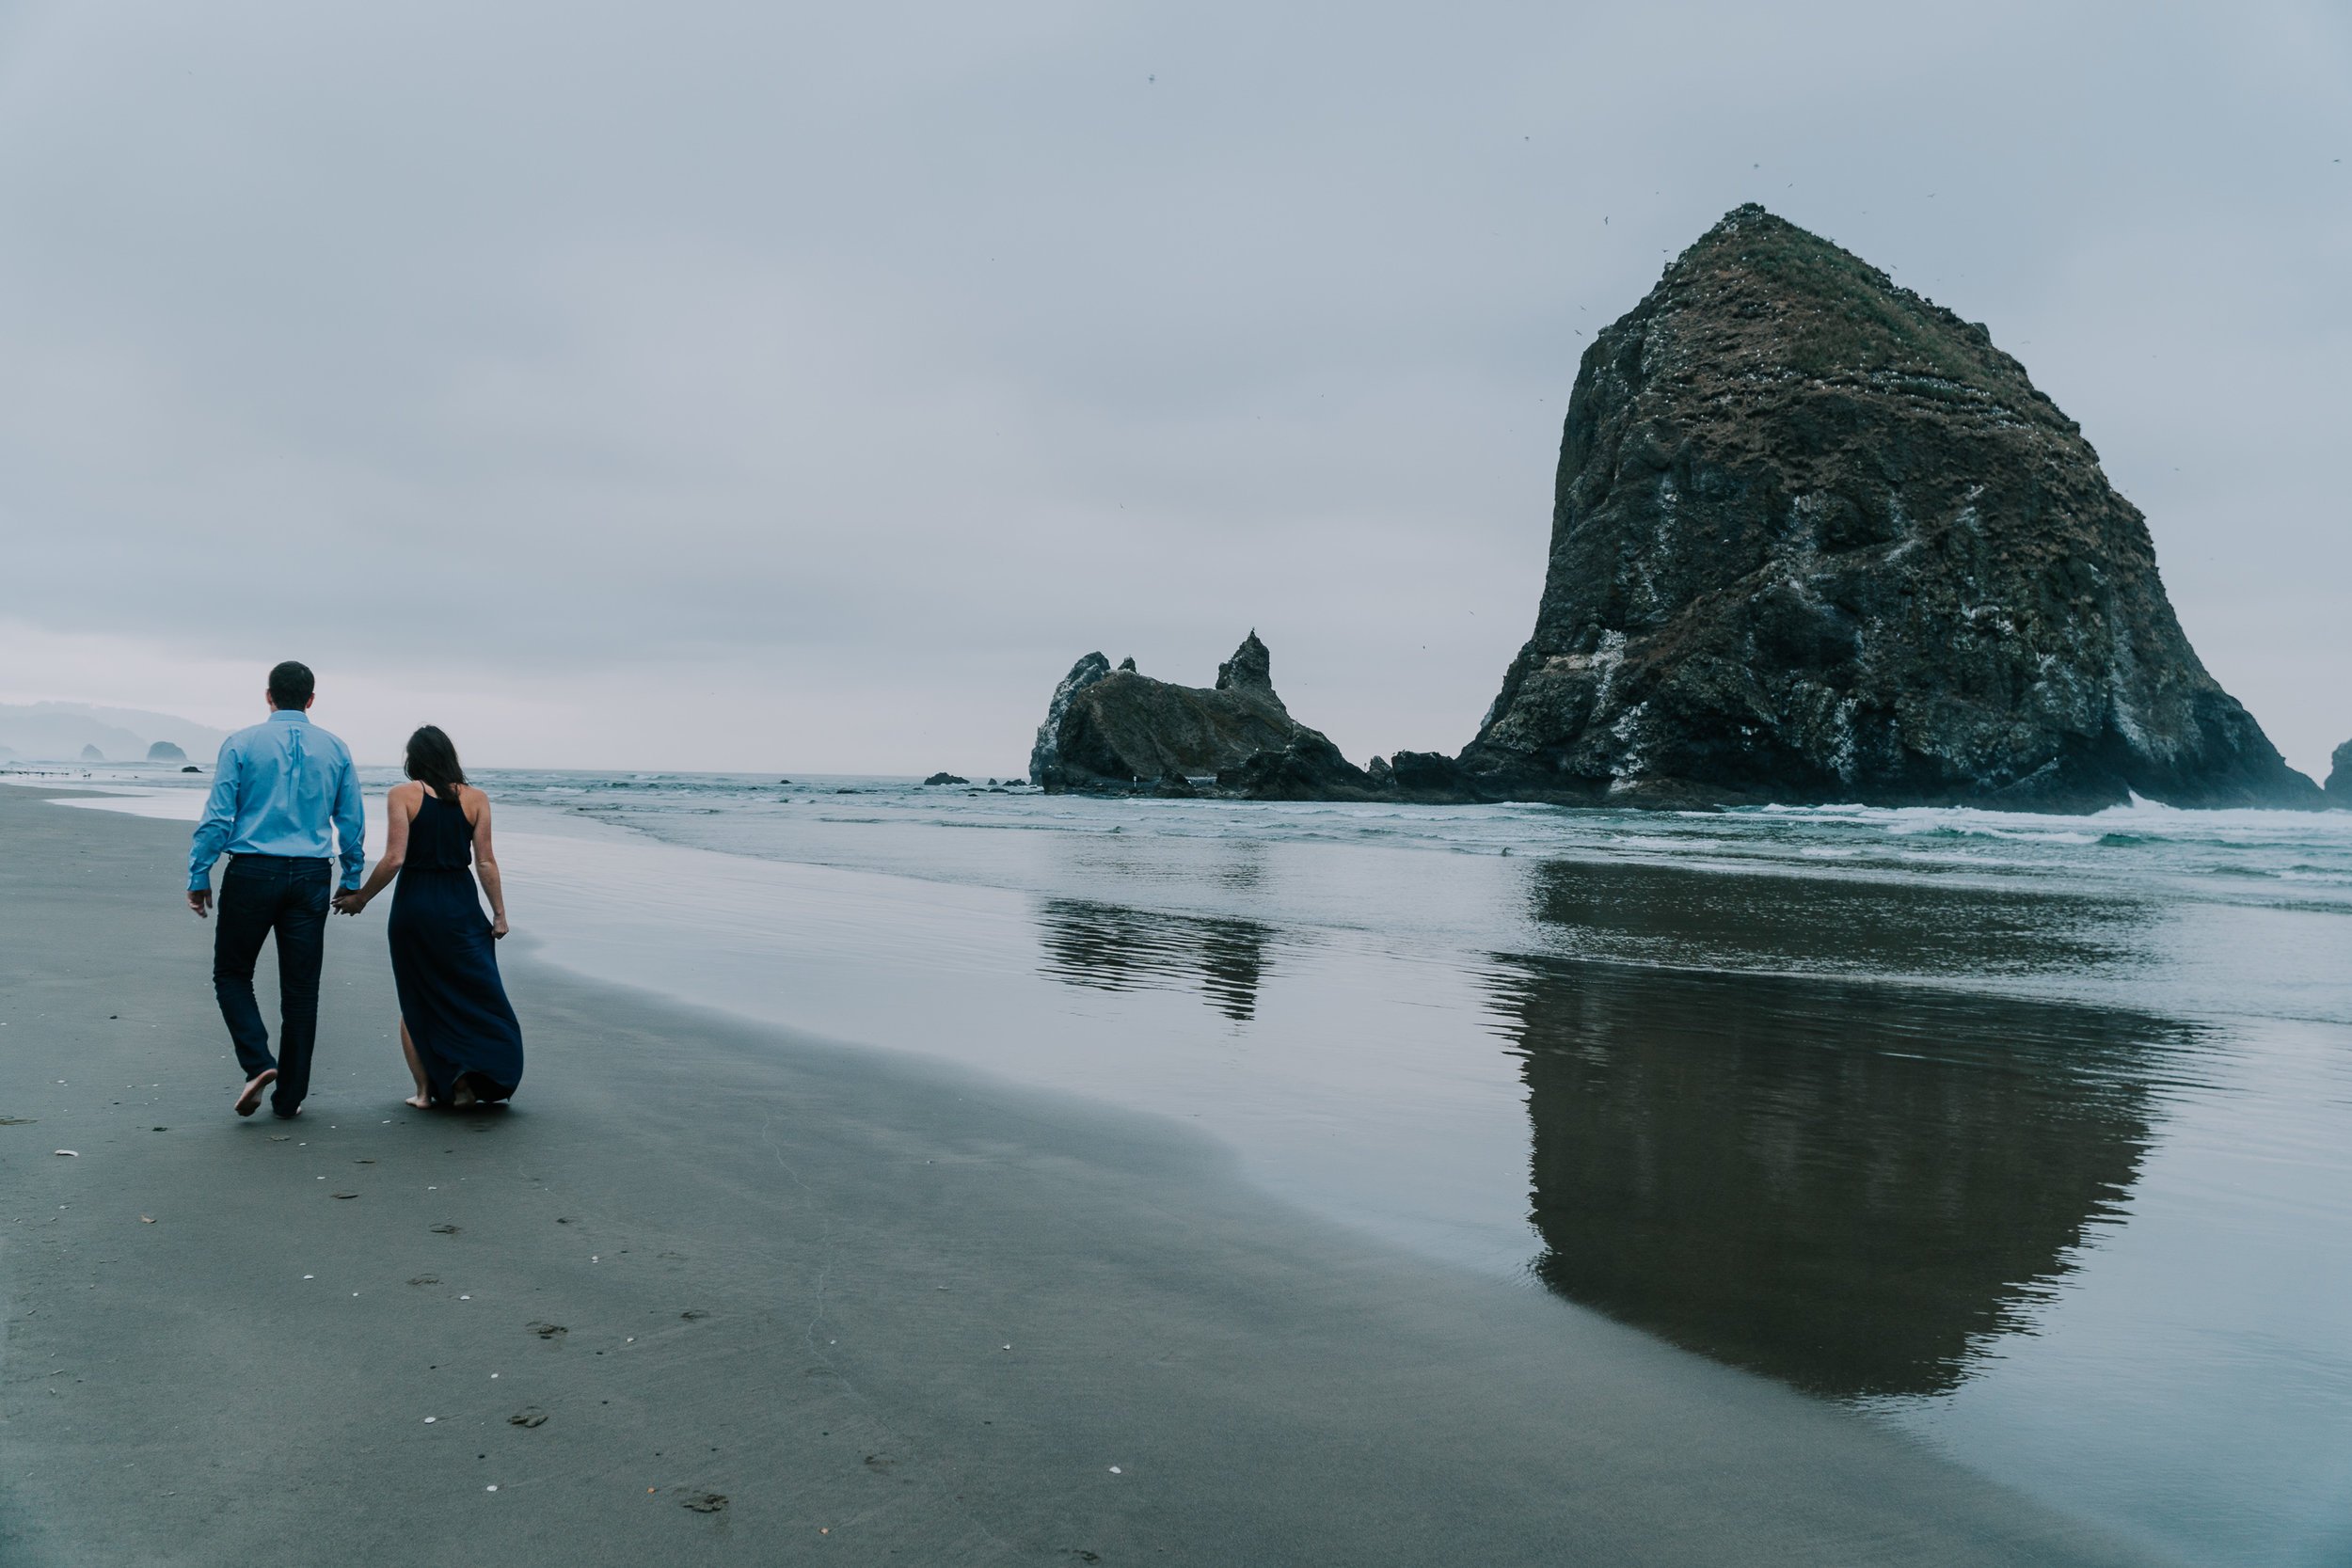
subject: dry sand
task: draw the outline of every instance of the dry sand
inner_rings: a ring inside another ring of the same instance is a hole
[[[43,1564],[875,1563],[2062,1563],[2143,1560],[1843,1411],[1694,1358],[1523,1287],[1458,1276],[1298,1214],[1237,1180],[1219,1150],[1169,1127],[871,1053],[762,1031],[580,983],[509,949],[508,979],[526,1029],[530,1073],[511,1112],[464,1117],[407,1111],[379,911],[331,927],[313,1101],[296,1122],[230,1116],[237,1075],[209,990],[209,930],[181,907],[185,827],[45,805],[34,790],[0,788],[0,1562]]]

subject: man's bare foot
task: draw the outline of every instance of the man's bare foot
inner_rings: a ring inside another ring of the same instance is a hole
[[[409,1107],[421,1110],[430,1108],[430,1100],[427,1094],[421,1091],[404,1100],[403,1103]]]
[[[264,1069],[247,1082],[234,1105],[235,1114],[241,1117],[252,1116],[260,1105],[263,1092],[278,1076],[276,1067]]]

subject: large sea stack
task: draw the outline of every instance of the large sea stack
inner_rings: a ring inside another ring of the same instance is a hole
[[[2319,805],[2319,787],[2288,768],[2252,718],[2205,672],[2166,598],[2143,515],[2111,488],[2088,440],[1988,334],[1823,240],[1752,205],[1735,210],[1679,258],[1640,305],[1599,335],[1583,356],[1565,420],[1547,579],[1534,629],[1459,767],[1462,784],[1479,797],[1618,803],[1782,802],[1948,803],[2083,812],[2141,797],[2180,806]],[[1414,758],[1441,788],[1442,758]]]

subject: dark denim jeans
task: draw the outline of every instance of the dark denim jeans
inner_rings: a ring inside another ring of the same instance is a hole
[[[325,928],[330,907],[332,869],[329,860],[242,855],[231,858],[217,898],[214,971],[215,990],[242,1069],[247,1080],[274,1065],[279,1069],[271,1097],[274,1111],[290,1116],[307,1097],[316,1029]],[[281,1017],[278,1055],[274,1061],[253,986],[254,968],[263,942],[274,930],[277,940]]]

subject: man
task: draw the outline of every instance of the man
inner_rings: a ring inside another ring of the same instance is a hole
[[[309,1086],[334,858],[340,858],[343,892],[358,887],[364,864],[364,815],[350,753],[342,740],[308,720],[316,683],[308,667],[289,660],[273,668],[268,678],[269,721],[230,735],[219,752],[215,784],[194,836],[186,903],[199,918],[207,917],[213,899],[211,870],[224,849],[231,858],[220,889],[214,962],[215,990],[246,1081],[233,1107],[240,1117],[252,1115],[268,1088],[277,1117],[297,1116]],[[254,965],[265,938],[275,931],[282,1006],[278,1054],[274,1060],[253,987]]]

